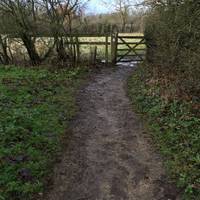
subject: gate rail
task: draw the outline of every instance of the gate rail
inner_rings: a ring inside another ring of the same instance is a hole
[[[123,35],[119,35],[117,32],[114,36],[113,34],[111,38],[111,43],[112,61],[113,63],[124,62],[140,61],[140,62],[144,60],[146,52],[146,44],[144,36],[139,36]]]

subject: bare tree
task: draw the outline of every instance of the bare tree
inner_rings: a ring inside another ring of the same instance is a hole
[[[10,31],[21,38],[26,48],[31,61],[33,65],[35,65],[40,63],[40,58],[36,50],[35,43],[35,38],[33,38],[35,28],[34,24],[35,25],[37,20],[36,15],[35,2],[32,0],[33,1],[19,0],[1,0],[0,3],[0,8],[1,12],[5,14],[11,20],[7,21],[6,19],[4,23],[9,23],[8,24],[9,30]]]
[[[51,47],[42,59],[37,51],[36,44],[36,38],[38,34],[38,25],[40,21],[40,3],[39,5],[40,0],[1,0],[0,3],[0,13],[2,13],[4,17],[2,20],[3,20],[4,26],[6,23],[6,28],[3,32],[8,33],[20,38],[22,40],[25,47],[29,56],[31,63],[34,65],[40,64],[44,58],[46,58],[52,48]]]
[[[125,31],[126,23],[127,25],[129,15],[132,8],[136,5],[136,1],[132,0],[114,0],[113,3],[109,4],[108,3],[104,1],[105,4],[110,6],[113,10],[114,7],[114,11],[118,13],[120,17],[122,26],[122,31]]]
[[[146,6],[154,6],[152,7],[159,6],[164,6],[175,5],[179,5],[185,2],[183,1],[185,0],[143,0],[141,4],[145,5]]]
[[[77,0],[44,0],[42,1],[43,5],[43,8],[47,11],[45,11],[47,15],[47,20],[50,25],[50,32],[51,34],[54,38],[56,46],[57,53],[60,60],[65,61],[69,58],[74,62],[75,50],[75,45],[69,45],[74,39],[71,35],[73,31],[73,20],[77,18],[79,15],[81,8],[83,5],[83,1]],[[67,35],[69,37],[63,37],[63,35]],[[66,52],[66,48],[64,47],[67,47],[68,53]]]

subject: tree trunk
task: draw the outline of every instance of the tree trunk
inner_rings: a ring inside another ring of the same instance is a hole
[[[8,65],[10,63],[10,59],[8,55],[7,48],[7,43],[6,39],[3,39],[0,35],[0,45],[2,48],[3,53],[2,51],[2,56],[1,61],[4,63],[2,64]]]
[[[34,42],[31,37],[32,36],[29,36],[25,34],[24,33],[21,37],[22,40],[27,50],[29,57],[31,61],[32,65],[37,65],[41,63],[41,60],[36,50]]]
[[[58,59],[64,62],[66,62],[68,58],[68,56],[65,49],[64,45],[63,38],[61,38],[55,37],[56,45],[56,50],[58,55]]]

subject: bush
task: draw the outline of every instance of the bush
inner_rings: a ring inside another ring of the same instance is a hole
[[[149,11],[145,26],[145,35],[147,42],[147,57],[146,62],[136,73],[129,82],[130,91],[130,95],[141,112],[146,113],[151,123],[149,123],[154,133],[154,137],[166,161],[168,169],[172,176],[176,180],[179,186],[185,189],[185,199],[200,199],[200,136],[200,115],[199,111],[200,107],[200,43],[200,5],[199,1],[193,0],[171,0],[169,1],[157,1]]]
[[[194,101],[199,100],[200,88],[200,56],[200,45],[199,47],[200,39],[200,3],[195,0],[174,0],[169,2],[171,3],[158,5],[154,8],[150,12],[146,21],[145,36],[147,38],[148,46],[148,53],[147,57],[149,62],[152,68],[155,72],[154,76],[157,78],[163,78],[168,79],[170,83],[175,87],[174,92],[175,97],[179,96],[186,99]]]

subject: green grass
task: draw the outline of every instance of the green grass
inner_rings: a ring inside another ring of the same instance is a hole
[[[34,69],[11,67],[6,67],[0,66],[0,200],[31,200],[34,195],[43,192],[45,180],[50,171],[52,164],[56,157],[56,153],[60,150],[61,146],[60,139],[63,137],[69,121],[74,115],[76,111],[75,100],[75,93],[86,71],[84,68],[71,69],[71,70],[62,69],[54,71],[50,71],[46,69]]]
[[[153,78],[146,67],[142,65],[135,70],[128,83],[129,90],[129,94],[135,110],[143,114],[148,123],[147,124],[151,131],[154,139],[162,155],[163,155],[167,170],[172,179],[176,181],[178,186],[184,190],[183,199],[190,200],[200,200],[200,119],[198,115],[192,112],[191,103],[182,102],[177,100],[165,101],[159,95],[161,89],[159,85],[150,86],[147,81]]]

